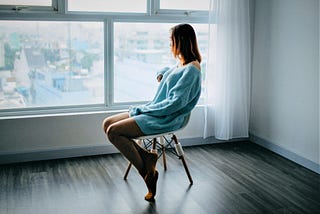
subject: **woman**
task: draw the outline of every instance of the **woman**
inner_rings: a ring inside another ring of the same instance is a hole
[[[156,170],[157,154],[148,151],[138,145],[133,139],[140,136],[162,133],[175,130],[180,128],[191,111],[195,106],[200,96],[201,88],[201,77],[200,68],[201,56],[199,52],[195,33],[191,25],[187,24],[181,24],[171,28],[171,50],[174,58],[178,59],[178,65],[171,68],[165,68],[160,71],[157,78],[160,83],[154,99],[150,102],[146,104],[129,108],[128,112],[122,113],[106,118],[103,122],[103,129],[110,141],[136,168],[144,180],[148,189],[145,200],[149,201],[153,201],[156,194],[156,188],[158,177],[158,171]]]

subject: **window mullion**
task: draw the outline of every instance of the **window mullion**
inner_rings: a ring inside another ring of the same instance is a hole
[[[113,24],[112,20],[108,19],[104,22],[104,37],[105,45],[104,49],[105,54],[104,73],[104,82],[105,88],[104,86],[105,92],[105,105],[108,107],[112,106],[113,102],[114,86],[114,72],[113,53],[114,55],[113,46],[114,39],[113,32]]]
[[[153,8],[152,4],[153,4],[152,0],[147,0],[147,14],[152,15],[153,13]]]
[[[147,2],[150,2],[151,11],[151,15],[157,14],[160,8],[160,0],[150,0]]]
[[[57,13],[64,14],[65,14],[67,10],[67,0],[52,0],[52,2],[54,10],[56,10],[59,12]]]

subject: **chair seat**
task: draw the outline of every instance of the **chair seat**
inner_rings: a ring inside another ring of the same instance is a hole
[[[151,139],[160,137],[168,135],[173,135],[174,133],[179,131],[185,128],[188,123],[190,119],[190,114],[188,114],[181,128],[167,132],[163,133],[156,134],[152,135],[147,135],[134,138],[137,140]]]
[[[153,135],[147,135],[134,138],[135,140],[139,140],[150,139],[162,137],[167,135],[171,135],[178,131],[182,129],[182,128],[175,131],[172,131],[164,133],[157,134]]]

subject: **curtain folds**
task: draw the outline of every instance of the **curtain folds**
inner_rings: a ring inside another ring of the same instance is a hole
[[[211,5],[209,27],[209,49],[206,73],[205,106],[205,120],[204,137],[216,136],[214,137],[221,140],[228,140],[233,138],[248,137],[250,102],[251,48],[250,27],[250,9],[249,0],[211,0]]]

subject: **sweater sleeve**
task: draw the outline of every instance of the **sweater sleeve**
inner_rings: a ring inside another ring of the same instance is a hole
[[[160,117],[162,116],[166,116],[178,111],[184,107],[195,97],[196,97],[199,92],[200,88],[200,72],[192,72],[188,71],[184,73],[173,87],[169,91],[167,97],[163,101],[156,103],[149,103],[146,105],[138,106],[131,109],[130,115],[134,115],[143,114]]]

